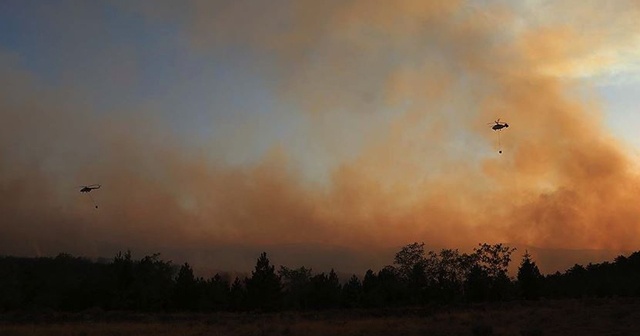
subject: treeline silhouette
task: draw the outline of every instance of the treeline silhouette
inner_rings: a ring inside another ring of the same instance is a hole
[[[424,243],[414,243],[405,246],[396,253],[393,264],[376,271],[368,270],[361,278],[354,275],[342,283],[334,271],[317,273],[306,267],[290,268],[281,265],[277,270],[264,252],[260,255],[250,276],[232,278],[222,273],[207,279],[196,277],[189,263],[178,266],[163,260],[156,254],[135,261],[129,251],[117,254],[112,260],[97,262],[63,253],[54,258],[34,258],[0,257],[0,311],[47,309],[59,311],[79,311],[88,309],[119,310],[147,312],[166,311],[252,311],[305,310],[394,307],[439,304],[518,300],[523,299],[622,296],[640,296],[640,252],[636,252],[627,257],[619,256],[614,261],[584,266],[576,265],[564,272],[543,276],[528,252],[522,257],[516,278],[509,277],[507,272],[514,249],[500,244],[481,244],[469,254],[450,249],[424,252]]]

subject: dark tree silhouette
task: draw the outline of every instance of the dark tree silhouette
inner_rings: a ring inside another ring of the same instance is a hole
[[[380,294],[378,278],[376,274],[370,269],[365,272],[364,278],[362,282],[363,296],[363,303],[365,307],[376,307],[382,305],[382,297]]]
[[[310,280],[310,290],[308,295],[309,301],[309,307],[315,309],[320,309],[337,308],[339,305],[341,287],[337,275],[332,269],[328,276],[324,273],[313,276]]]
[[[484,243],[486,244],[479,244],[479,248],[473,250],[479,264],[490,278],[496,278],[502,274],[507,274],[509,264],[511,260],[511,254],[517,249],[499,244],[491,245]]]
[[[508,277],[507,270],[513,249],[500,244],[494,245],[482,244],[471,254],[462,254],[455,250],[429,251],[425,256],[422,244],[414,243],[403,248],[394,258],[395,266],[387,266],[377,272],[370,269],[365,273],[362,284],[354,274],[342,287],[335,272],[314,274],[307,268],[290,269],[283,267],[276,273],[265,252],[260,255],[250,278],[237,277],[230,286],[228,276],[217,275],[208,280],[196,277],[190,265],[186,263],[179,267],[160,259],[158,253],[135,261],[129,251],[117,254],[114,259],[95,262],[63,253],[54,258],[32,258],[0,257],[0,311],[37,311],[42,309],[58,311],[78,311],[94,308],[142,312],[175,310],[192,311],[221,311],[293,309],[297,310],[318,309],[403,306],[438,303],[443,304],[514,299],[607,297],[614,296],[640,296],[640,252],[618,257],[612,262],[592,263],[585,266],[576,265],[562,273],[558,272],[543,277],[527,252],[518,270],[517,283]]]
[[[174,284],[173,278],[175,273],[174,267],[168,262],[163,261],[159,258],[160,254],[157,253],[150,256],[146,256],[138,262],[134,264],[134,278],[127,292],[130,296],[133,303],[133,309],[141,311],[154,311],[167,309],[170,302],[170,297]]]
[[[404,283],[405,289],[403,295],[407,300],[407,303],[418,304],[426,300],[426,294],[429,283],[428,273],[429,260],[425,259],[424,244],[416,242],[405,246],[395,255],[394,261],[400,281]]]
[[[192,269],[188,263],[184,263],[181,267],[176,278],[176,281],[173,294],[173,304],[176,309],[181,310],[189,310],[194,311],[199,308],[198,302],[200,294],[199,291],[199,284],[193,273]]]
[[[346,308],[351,308],[360,307],[362,304],[363,288],[362,284],[356,275],[352,275],[348,282],[343,286],[341,296],[342,294],[342,306]]]
[[[420,269],[424,270],[425,266],[425,260],[424,243],[419,243],[415,242],[401,248],[400,252],[397,252],[394,258],[394,263],[397,267],[400,276],[405,279],[408,280],[415,276],[415,271]]]
[[[470,271],[467,275],[465,283],[465,289],[466,295],[468,300],[472,302],[479,302],[487,300],[490,284],[490,278],[487,273],[483,268],[478,265],[474,265],[470,270]]]
[[[239,277],[236,277],[230,288],[229,301],[229,306],[230,310],[235,311],[240,311],[245,309],[247,304],[247,293],[245,285],[243,285],[247,282],[247,278],[242,282]]]
[[[438,254],[430,251],[428,259],[426,264],[428,268],[427,271],[433,298],[440,302],[449,302],[460,299],[464,292],[464,281],[471,265],[467,265],[469,256],[465,254],[461,255],[458,250],[444,249]]]
[[[368,270],[365,275],[362,283],[363,291],[363,298],[362,302],[365,307],[381,307],[385,306],[398,305],[406,301],[406,287],[399,277],[398,272],[393,266],[386,266],[376,274],[372,270]]]
[[[290,269],[284,266],[281,266],[278,272],[282,282],[284,291],[283,306],[289,309],[304,309],[308,308],[308,297],[310,289],[311,274],[312,270],[302,267],[295,269]]]
[[[488,295],[487,299],[492,300],[503,300],[511,297],[513,292],[512,283],[508,275],[508,267],[511,260],[511,255],[516,249],[500,244],[490,245],[485,243],[479,245],[479,248],[474,249],[474,254],[478,265],[482,270],[484,274],[488,277]]]
[[[271,265],[266,253],[264,251],[257,260],[255,269],[252,273],[252,277],[246,280],[246,284],[248,303],[252,309],[264,310],[268,311],[276,309],[280,305],[281,292],[282,288],[280,279],[275,272],[275,267]]]
[[[123,309],[133,309],[132,286],[134,279],[134,261],[132,260],[131,251],[127,250],[124,254],[120,252],[116,255],[111,266],[115,277],[115,284],[114,293],[110,307],[110,308]]]
[[[209,311],[219,311],[227,309],[230,305],[230,284],[227,275],[215,274],[212,278],[202,284],[202,291],[204,298],[203,297],[202,309]]]
[[[534,300],[539,298],[543,278],[535,262],[533,262],[530,255],[526,250],[517,274],[518,286],[521,297],[527,300]]]
[[[634,252],[628,257],[620,256],[616,258],[612,267],[615,269],[613,273],[615,274],[617,280],[616,284],[615,293],[622,296],[640,296],[640,252]]]
[[[8,257],[0,257],[0,312],[20,309],[24,301],[24,295],[22,291],[23,284],[21,283],[20,274],[21,267],[16,258]]]

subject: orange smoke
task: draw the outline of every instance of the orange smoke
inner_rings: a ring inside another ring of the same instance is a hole
[[[2,58],[2,86],[10,89],[0,91],[0,137],[0,231],[1,253],[34,254],[34,245],[46,255],[64,251],[87,255],[103,255],[127,248],[149,252],[209,250],[222,251],[214,260],[223,268],[244,267],[255,259],[240,252],[225,258],[225,248],[243,247],[322,246],[359,255],[378,254],[417,240],[434,247],[468,248],[480,242],[500,242],[544,248],[634,250],[640,246],[640,186],[636,163],[625,154],[624,145],[603,130],[597,99],[580,96],[584,83],[561,77],[564,70],[574,79],[573,57],[582,57],[587,50],[601,48],[602,41],[582,38],[570,27],[557,27],[552,23],[515,29],[518,13],[499,6],[475,7],[464,1],[441,3],[406,1],[339,1],[321,5],[313,1],[282,2],[282,7],[229,3],[221,11],[217,2],[192,2],[185,25],[197,53],[233,44],[244,46],[271,59],[278,75],[278,99],[309,121],[299,128],[299,143],[310,147],[304,154],[293,154],[292,144],[277,144],[257,163],[233,167],[187,147],[150,110],[135,118],[121,116],[112,119],[96,116],[66,93],[40,89],[37,81]],[[101,183],[105,187],[93,194],[100,206],[97,212],[73,187],[85,183]],[[327,167],[329,179],[319,184],[307,181],[301,166],[315,164]],[[501,134],[504,154],[497,155],[496,134],[485,124],[500,117],[512,126]],[[171,11],[134,6],[153,20],[172,21]],[[307,259],[320,260],[312,249],[297,257],[281,253],[284,262],[305,264]],[[328,253],[323,265],[354,267]],[[353,256],[352,263],[372,261]],[[273,122],[286,123],[286,116]]]

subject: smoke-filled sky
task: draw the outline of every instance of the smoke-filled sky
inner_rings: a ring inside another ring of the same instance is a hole
[[[539,251],[543,272],[578,261],[574,250],[612,251],[601,256],[640,249],[640,112],[640,3],[634,0],[494,1],[355,0],[69,1],[4,0],[0,6],[0,254],[109,256],[129,248],[136,254],[159,252],[166,258],[215,269],[248,271],[261,250],[269,252],[275,264],[357,271],[390,263],[400,246],[422,240],[428,249],[455,248],[467,250],[479,243],[506,243]],[[498,135],[487,123],[500,118],[511,125]],[[103,184],[89,195],[79,193],[78,185]]]

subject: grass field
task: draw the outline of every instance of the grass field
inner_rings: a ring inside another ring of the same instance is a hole
[[[569,300],[488,304],[470,306],[406,309],[333,311],[321,312],[288,312],[268,314],[239,313],[235,314],[222,313],[204,314],[149,314],[102,312],[95,311],[76,314],[41,313],[37,314],[4,314],[0,323],[0,335],[9,336],[43,335],[60,336],[98,336],[137,335],[145,336],[186,335],[302,335],[306,336],[325,335],[516,335],[528,336],[549,335],[640,335],[640,299],[586,299],[582,300]]]

